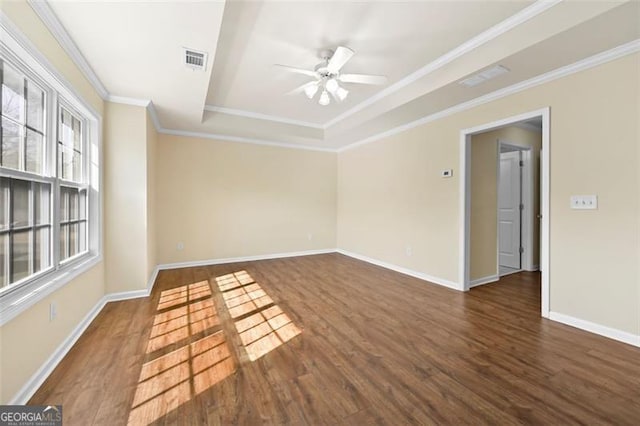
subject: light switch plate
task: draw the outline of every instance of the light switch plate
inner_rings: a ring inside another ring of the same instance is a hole
[[[453,170],[451,169],[441,170],[441,176],[444,178],[448,178],[453,176]]]
[[[597,195],[574,195],[570,197],[570,205],[572,209],[597,209]]]

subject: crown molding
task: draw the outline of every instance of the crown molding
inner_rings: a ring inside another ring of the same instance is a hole
[[[284,143],[253,138],[219,134],[169,129],[162,128],[157,132],[170,135],[192,137],[217,140],[221,141],[245,143],[257,145],[268,146],[292,149],[304,150],[335,153],[337,150],[333,148],[328,148],[302,145],[298,144]]]
[[[64,27],[47,1],[28,0],[29,4],[65,51],[70,57],[103,100],[109,96],[108,92],[73,40]]]
[[[324,129],[325,127],[320,124],[304,121],[291,119],[284,117],[274,116],[245,110],[235,109],[210,105],[205,105],[205,111],[216,112],[232,115],[275,122],[319,129]]]
[[[325,129],[339,122],[361,110],[394,93],[421,78],[439,69],[460,57],[535,17],[553,7],[564,0],[539,0],[530,6],[504,20],[467,41],[395,83],[391,85],[324,124]]]
[[[108,95],[105,99],[106,101],[114,103],[123,104],[142,107],[148,107],[152,100],[146,99],[133,98],[127,97],[111,95]]]
[[[524,81],[459,104],[413,121],[374,135],[340,148],[336,151],[341,152],[355,148],[384,138],[389,137],[413,128],[499,99],[543,84],[623,57],[640,51],[640,38],[566,66],[561,67]]]

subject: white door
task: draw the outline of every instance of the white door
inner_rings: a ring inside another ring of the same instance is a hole
[[[521,268],[521,255],[520,251],[521,241],[521,171],[520,167],[521,155],[521,151],[514,151],[500,154],[500,170],[498,186],[498,231],[499,253],[499,265],[519,269]]]

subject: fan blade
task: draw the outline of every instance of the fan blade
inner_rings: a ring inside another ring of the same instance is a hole
[[[353,83],[375,85],[380,85],[385,84],[387,80],[386,76],[371,75],[361,74],[341,74],[338,78],[341,82],[348,83]]]
[[[316,78],[318,78],[318,73],[315,71],[308,70],[285,65],[277,64],[273,64],[276,66],[284,69],[288,71],[305,75],[310,76]]]
[[[330,59],[327,68],[328,72],[332,74],[337,74],[339,71],[354,54],[355,52],[348,48],[343,46],[339,46],[334,53]]]
[[[318,81],[313,81],[304,84],[286,93],[286,95],[293,95],[301,93],[303,93],[307,87],[318,85]]]

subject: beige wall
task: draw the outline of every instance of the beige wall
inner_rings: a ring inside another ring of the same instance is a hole
[[[539,164],[542,139],[542,133],[511,126],[471,136],[471,191],[470,214],[470,279],[472,280],[498,275],[497,264],[497,177],[498,139],[512,145],[531,148],[532,155],[533,187],[533,207],[534,215],[540,212],[539,181]],[[534,218],[533,239],[533,265],[539,265],[539,235],[540,230],[539,221]]]
[[[45,298],[0,328],[0,403],[7,403],[22,387],[95,305],[104,294],[104,269],[101,263]],[[65,77],[91,106],[101,114],[103,110],[102,100],[62,48],[54,39],[28,4],[23,1],[10,2],[2,1],[0,7],[8,17],[31,41],[56,69],[61,75]],[[49,306],[50,302],[56,302],[59,316],[53,321],[49,322]]]
[[[338,162],[338,247],[451,281],[458,281],[459,201],[459,146],[460,130],[545,107],[551,106],[550,246],[550,309],[554,311],[630,333],[640,334],[640,275],[638,261],[640,200],[638,196],[639,144],[638,126],[639,104],[639,54],[634,54],[612,62],[566,77],[341,153]],[[600,208],[595,211],[578,211],[569,209],[569,197],[573,194],[598,194]],[[454,178],[440,178],[440,170],[454,168]],[[413,245],[413,256],[406,256],[406,245]]]
[[[105,253],[106,271],[105,280],[107,293],[113,293],[145,289],[149,275],[149,239],[153,239],[154,232],[148,232],[148,216],[151,209],[148,204],[148,190],[153,187],[154,179],[149,179],[148,164],[154,165],[153,157],[149,160],[148,149],[155,150],[154,136],[148,139],[147,120],[147,108],[107,102],[105,108],[105,138],[104,161],[106,170],[104,187],[105,205],[105,228],[106,232]]]
[[[160,264],[190,261],[335,248],[336,240],[335,208],[336,204],[336,154],[274,147],[235,143],[160,134],[158,138],[157,179],[157,224],[158,260]],[[184,244],[184,250],[176,250],[179,242]]]
[[[147,278],[151,277],[157,264],[156,231],[157,233],[156,216],[156,182],[157,170],[156,166],[157,158],[157,140],[158,136],[148,111],[147,109],[146,116],[146,147],[147,153],[146,157],[147,177],[147,223],[146,227],[147,237]]]

